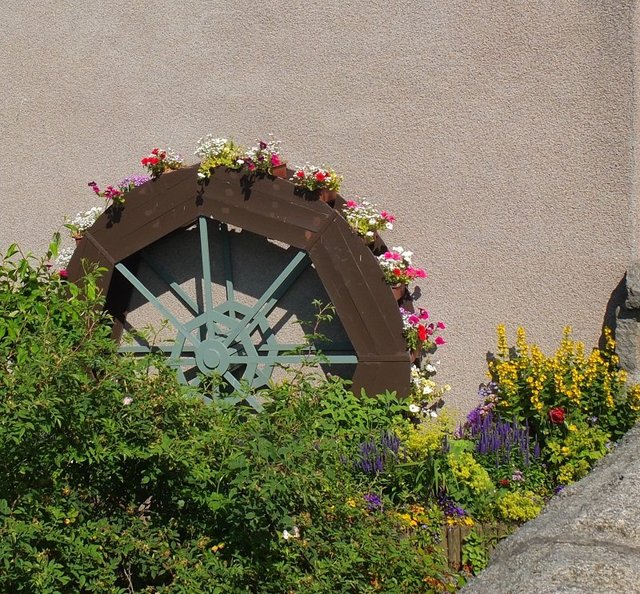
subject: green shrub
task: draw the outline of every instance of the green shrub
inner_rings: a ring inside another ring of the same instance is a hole
[[[93,275],[87,275],[83,290],[49,274],[46,267],[12,251],[0,264],[0,425],[0,591],[45,593],[239,593],[412,592],[453,591],[459,580],[448,569],[438,538],[441,516],[424,514],[421,525],[407,525],[403,518],[410,506],[426,499],[427,491],[412,493],[402,478],[410,475],[399,452],[387,455],[387,468],[373,473],[364,471],[363,444],[391,442],[395,428],[404,424],[405,403],[388,394],[375,398],[353,396],[339,379],[317,383],[302,375],[294,382],[271,390],[263,413],[215,402],[206,406],[197,393],[177,383],[174,373],[155,357],[136,359],[116,354]]]

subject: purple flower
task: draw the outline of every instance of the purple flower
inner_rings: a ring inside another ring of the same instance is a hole
[[[368,493],[364,495],[364,499],[367,504],[367,508],[371,511],[382,510],[383,506],[382,500],[377,494],[373,493]]]
[[[121,191],[126,192],[130,191],[134,188],[142,185],[147,182],[151,180],[151,177],[144,175],[129,175],[123,179],[117,184]]]
[[[443,493],[438,496],[438,502],[443,512],[446,516],[462,518],[468,515],[466,511],[461,507],[449,496]]]
[[[383,472],[385,465],[388,461],[398,459],[401,442],[399,438],[392,432],[386,432],[381,435],[379,446],[374,438],[359,444],[359,454],[357,462],[355,464],[355,468],[360,470],[366,474],[377,475]]]

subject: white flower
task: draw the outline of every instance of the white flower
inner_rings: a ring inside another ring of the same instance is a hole
[[[293,532],[289,532],[289,531],[285,529],[282,534],[283,538],[286,540],[288,540],[292,538],[299,538],[300,534],[299,528],[297,526],[293,526],[292,531]]]
[[[433,365],[429,363],[425,365],[425,370],[430,373],[436,373],[436,367]]]
[[[422,391],[424,395],[428,395],[432,393],[433,393],[433,387],[432,387],[429,385],[425,385]]]
[[[214,156],[217,156],[223,149],[228,140],[225,138],[215,138],[210,134],[201,138],[200,138],[197,144],[195,155],[203,159]]]
[[[127,396],[122,400],[122,404],[126,406],[130,405],[133,401],[133,398],[129,396]]]
[[[65,248],[61,250],[56,260],[56,265],[58,269],[66,269],[69,263],[74,252],[74,248]]]
[[[438,415],[437,414],[435,410],[430,410],[429,413],[432,418],[437,418]]]
[[[418,405],[414,404],[410,404],[409,407],[409,411],[413,413],[417,413],[420,412],[420,408]]]

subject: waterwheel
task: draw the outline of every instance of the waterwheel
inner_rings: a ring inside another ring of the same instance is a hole
[[[164,339],[152,344],[140,339],[133,344],[121,343],[120,350],[137,353],[162,352],[182,382],[195,383],[215,374],[230,391],[266,386],[275,370],[300,360],[308,354],[308,344],[283,342],[281,328],[270,319],[271,314],[288,299],[289,294],[313,272],[334,308],[347,339],[319,345],[325,364],[333,370],[343,368],[353,381],[353,390],[373,394],[393,389],[402,395],[408,394],[410,362],[402,332],[402,323],[398,308],[370,249],[355,235],[340,214],[341,197],[331,206],[310,195],[300,195],[289,180],[264,176],[252,176],[222,168],[215,169],[207,183],[198,182],[196,165],[166,174],[127,193],[124,207],[108,209],[85,235],[75,251],[68,268],[70,281],[81,279],[84,259],[107,269],[99,281],[106,298],[106,307],[114,319],[113,337],[120,342],[131,321],[132,303],[143,301],[165,321]],[[237,287],[240,273],[260,281],[251,299]],[[250,262],[238,262],[233,252],[249,238]],[[280,271],[266,265],[265,255],[277,248]],[[185,276],[191,276],[192,292],[184,288]],[[157,246],[164,242],[165,250],[158,260]],[[167,244],[174,266],[167,266]],[[250,405],[259,405],[249,396]]]

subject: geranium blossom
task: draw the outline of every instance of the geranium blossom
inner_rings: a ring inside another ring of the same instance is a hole
[[[165,149],[153,148],[149,155],[141,159],[141,164],[148,170],[151,177],[155,178],[162,174],[163,172],[177,169],[181,167],[183,163],[182,157],[176,153],[169,147]]]
[[[413,252],[405,250],[401,246],[392,248],[392,249],[377,257],[383,272],[385,280],[389,285],[403,284],[407,285],[416,278],[426,278],[427,274],[423,269],[413,266],[412,263]]]
[[[313,191],[317,189],[326,189],[335,191],[339,190],[343,178],[339,175],[331,168],[313,166],[308,163],[301,167],[296,167],[293,175],[290,179],[298,187],[309,191]]]
[[[408,350],[416,352],[423,350],[430,352],[435,352],[436,347],[445,344],[445,340],[440,335],[436,335],[438,330],[442,329],[440,326],[444,327],[444,323],[436,324],[429,322],[430,316],[429,312],[425,309],[419,308],[417,312],[410,312],[401,307],[400,311],[403,321],[403,334],[407,342]]]

